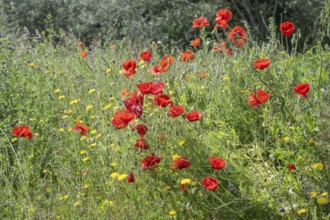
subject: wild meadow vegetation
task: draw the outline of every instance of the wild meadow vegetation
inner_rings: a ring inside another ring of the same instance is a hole
[[[204,29],[210,25],[206,18],[200,17],[192,20],[192,28],[199,33],[186,51],[157,42],[144,46],[132,44],[128,41],[94,41],[89,46],[72,35],[65,32],[56,32],[48,22],[48,29],[35,35],[26,30],[22,36],[15,38],[10,35],[2,35],[0,41],[0,126],[1,130],[0,143],[0,219],[264,219],[330,219],[329,189],[330,95],[330,47],[320,41],[302,54],[297,52],[297,43],[301,35],[293,20],[284,22],[279,26],[268,25],[268,43],[258,43],[252,40],[248,27],[231,22],[231,10],[219,9],[216,13],[217,28],[210,32]],[[329,35],[329,7],[325,7],[319,22],[321,34]]]

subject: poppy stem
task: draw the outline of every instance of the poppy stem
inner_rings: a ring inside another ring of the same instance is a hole
[[[259,77],[257,77],[266,87],[267,85],[267,87],[272,93],[276,92],[269,86],[269,84]],[[284,107],[289,114],[295,123],[296,122],[297,122],[295,118],[291,112],[288,108],[286,104],[284,102]]]
[[[269,84],[259,77],[257,77],[270,91],[274,93],[274,91],[269,85]]]
[[[17,161],[18,166],[19,166],[23,181],[24,180],[25,180],[21,165],[15,150],[12,145],[8,137],[5,132],[1,129],[0,129],[6,138],[14,154]]]
[[[284,106],[286,110],[289,114],[295,123],[296,122],[297,122],[295,118],[291,112],[288,108],[286,104],[284,102]]]

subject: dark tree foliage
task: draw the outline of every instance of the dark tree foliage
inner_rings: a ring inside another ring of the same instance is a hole
[[[270,17],[274,18],[274,26],[278,27],[281,22],[289,20],[295,23],[296,27],[300,29],[303,37],[302,42],[307,41],[310,45],[315,39],[315,24],[327,0],[213,0],[131,0],[83,0],[79,1],[71,0],[1,0],[0,5],[8,18],[7,28],[13,31],[21,30],[24,25],[33,32],[35,28],[41,30],[45,29],[45,20],[48,14],[52,15],[53,22],[55,29],[62,29],[73,32],[79,38],[85,40],[102,36],[106,39],[119,39],[126,38],[138,42],[150,43],[152,41],[161,41],[166,44],[170,43],[178,45],[185,45],[199,33],[191,28],[192,20],[197,17],[203,16],[208,18],[211,24],[208,30],[212,31],[214,23],[215,12],[222,8],[229,8],[233,13],[233,18],[230,24],[248,25],[249,29],[253,35],[253,40],[264,41],[270,33],[267,29]]]

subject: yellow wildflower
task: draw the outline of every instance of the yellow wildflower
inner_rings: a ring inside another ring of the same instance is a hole
[[[321,197],[317,199],[317,203],[321,205],[324,205],[328,203],[329,201],[327,197]]]
[[[83,136],[79,139],[82,141],[86,139],[86,136]]]
[[[313,191],[314,192],[310,192],[310,197],[313,198],[317,196],[317,193]]]
[[[323,164],[321,163],[315,163],[311,166],[316,170],[323,170]]]
[[[101,137],[103,135],[99,134],[96,136],[97,139]]]
[[[103,107],[103,110],[107,110],[111,108],[112,105],[110,104],[106,105]]]
[[[74,99],[76,100],[72,100],[70,103],[70,105],[72,105],[76,104],[80,102],[80,99]]]
[[[58,99],[60,99],[60,100],[65,98],[65,96],[63,95],[59,96]]]
[[[109,164],[111,165],[110,166],[114,167],[117,166],[117,163],[113,162]]]
[[[225,81],[229,81],[230,79],[230,77],[228,76],[224,76],[223,79]]]
[[[74,203],[74,207],[79,206],[81,206],[81,201],[78,201]]]
[[[86,150],[81,150],[80,153],[82,155],[86,154]]]
[[[64,110],[64,114],[70,114],[72,111],[73,110]]]
[[[112,68],[109,68],[105,71],[108,73],[112,72],[113,71]]]
[[[12,143],[18,140],[17,139],[16,137],[14,138],[12,138],[11,141]]]
[[[176,213],[176,211],[174,210],[170,210],[169,213],[169,215],[175,215]]]
[[[86,157],[82,159],[82,162],[85,162],[89,160],[89,159],[90,158]]]
[[[55,94],[61,92],[61,90],[59,89],[55,89],[54,92]]]
[[[61,200],[65,200],[69,198],[69,195],[67,193],[66,195],[59,197],[60,202]]]
[[[176,158],[180,158],[180,156],[176,154],[172,156],[173,160],[178,159]]]
[[[49,171],[46,169],[45,169],[41,172],[46,173]]]
[[[90,186],[90,184],[86,184],[82,187],[85,189],[89,188]]]
[[[319,196],[325,196],[323,197],[328,196],[328,192],[324,192]]]
[[[90,144],[89,147],[95,147],[96,145],[96,143],[92,143],[94,144]]]
[[[284,140],[282,141],[286,143],[289,142],[290,138],[288,136],[284,136],[282,140]]]
[[[92,134],[96,134],[98,132],[95,130],[93,130],[89,133]]]
[[[92,105],[88,105],[87,107],[86,105],[86,110],[87,112],[93,108],[93,106]]]
[[[193,181],[190,179],[185,179],[181,180],[180,184],[189,184]]]
[[[60,132],[64,132],[64,128],[60,128],[59,130]]]
[[[308,211],[304,208],[300,209],[297,211],[297,214],[302,214],[307,212]]]
[[[173,95],[174,93],[173,89],[172,91],[171,89],[169,92],[169,95]]]
[[[112,179],[117,179],[119,175],[119,173],[115,172],[113,173],[111,173],[110,176]]]
[[[118,180],[121,181],[126,179],[127,178],[127,174],[122,174],[118,176]]]
[[[87,92],[90,94],[96,91],[96,89],[91,89]]]
[[[30,63],[28,63],[27,66],[32,67],[32,68],[36,65],[32,62]]]
[[[184,139],[183,141],[182,139],[179,143],[180,146],[183,146],[185,143]]]

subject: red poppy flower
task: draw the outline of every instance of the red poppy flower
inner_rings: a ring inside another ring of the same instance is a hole
[[[135,100],[135,104],[133,105],[139,105],[143,106],[144,102],[144,95],[137,92],[133,92],[130,97],[131,98]]]
[[[193,23],[192,28],[201,28],[209,26],[209,24],[208,19],[204,17],[202,17],[194,19]]]
[[[156,95],[161,93],[165,86],[165,83],[163,82],[156,82],[158,83],[150,82],[147,82],[136,85],[142,94],[151,94]]]
[[[87,52],[88,51],[82,51],[80,54],[81,57],[84,58],[88,55]]]
[[[126,88],[124,88],[121,92],[121,96],[123,97],[129,94],[129,90]]]
[[[219,27],[223,28],[225,30],[229,28],[228,24],[228,20],[220,20],[216,18],[215,20],[216,24],[214,28],[215,29],[217,29]]]
[[[250,106],[254,108],[256,108],[260,105],[266,103],[269,98],[272,94],[268,94],[266,91],[262,90],[257,90],[256,93],[252,93],[251,96],[248,97],[248,101]]]
[[[146,141],[144,137],[142,136],[136,141],[135,145],[135,149],[140,150],[144,150],[148,148],[147,142]]]
[[[122,65],[124,70],[124,74],[126,78],[131,78],[135,75],[137,66],[137,64],[135,60],[129,60],[125,61]]]
[[[146,50],[146,51],[141,52],[139,56],[140,59],[142,59],[147,62],[150,62],[150,60],[152,53],[150,50]]]
[[[159,106],[164,108],[168,106],[168,105],[173,106],[173,101],[170,100],[170,96],[166,94],[161,94],[153,97],[153,103],[152,101],[153,106]]]
[[[158,83],[153,83],[151,90],[151,94],[153,95],[157,95],[162,93],[165,86],[165,83],[163,82],[156,82]]]
[[[148,129],[146,125],[142,124],[140,124],[136,125],[136,127],[137,133],[141,136],[143,136],[147,133]]]
[[[266,58],[261,58],[263,59],[259,59],[253,62],[253,67],[260,70],[267,68],[271,63],[270,59]]]
[[[127,177],[128,182],[131,183],[135,182],[135,180],[134,173],[132,172],[130,172]]]
[[[228,27],[228,23],[229,21],[232,17],[232,12],[227,9],[221,9],[216,13],[216,17],[215,20],[216,24],[215,28],[220,27],[224,28],[222,29],[227,29]]]
[[[154,164],[159,164],[162,158],[160,157],[162,156],[156,156],[155,158],[154,154],[150,154],[152,155],[149,155],[145,158],[141,160],[141,168],[144,170],[148,169],[150,167],[156,165]]]
[[[86,136],[86,133],[91,129],[87,126],[83,126],[80,122],[81,121],[77,121],[74,127],[73,126],[73,130],[80,131],[80,132],[82,136]]]
[[[294,92],[302,96],[306,99],[307,99],[307,95],[306,95],[310,90],[310,85],[307,83],[300,83],[302,84],[297,84],[294,88]]]
[[[168,69],[168,67],[174,63],[174,58],[171,56],[167,56],[166,54],[159,63],[154,66],[154,67],[149,70],[151,74],[156,75],[161,75],[161,74],[166,72]]]
[[[147,82],[143,83],[137,84],[137,88],[139,89],[142,94],[150,94],[151,92],[152,87],[153,83],[154,82]]]
[[[135,115],[138,119],[142,114],[143,109],[142,108],[144,100],[144,95],[137,92],[133,92],[130,97],[126,100],[125,100],[124,104],[126,108],[126,109],[135,114]]]
[[[136,117],[136,115],[128,110],[121,110],[117,112],[116,112],[114,116],[112,118],[112,125],[118,129],[125,128],[129,123],[131,121]]]
[[[194,53],[192,51],[188,50],[184,52],[181,56],[181,57],[180,61],[183,62],[190,60],[193,60],[195,57]]]
[[[208,176],[208,177],[203,178],[202,180],[202,184],[206,190],[214,190],[218,188],[218,184],[217,180],[213,178]]]
[[[22,137],[26,137],[30,140],[31,140],[33,136],[30,130],[30,127],[28,125],[24,125],[22,126],[15,126],[12,130],[12,134],[13,136]]]
[[[240,47],[244,45],[247,41],[247,34],[244,28],[240,26],[236,26],[228,33],[228,37],[236,46]]]
[[[226,51],[228,55],[232,55],[232,51],[231,49],[226,47],[226,42],[219,42],[221,43],[216,43],[213,48],[214,51],[216,52],[223,53],[221,52]]]
[[[191,43],[191,46],[195,47],[199,47],[201,43],[201,42],[200,38],[198,38],[194,39]]]
[[[167,65],[172,65],[174,62],[174,57],[167,55],[163,56],[163,57],[161,61],[162,62],[166,62],[169,64]]]
[[[296,168],[294,164],[290,163],[287,168],[288,168],[289,171],[296,170]]]
[[[183,115],[187,118],[185,119],[189,120],[191,122],[197,121],[201,119],[202,115],[202,113],[198,111],[192,111],[189,113]]]
[[[227,162],[227,161],[221,158],[216,158],[218,157],[211,156],[209,159],[211,165],[213,169],[215,169],[219,170],[226,166]]]
[[[170,117],[175,118],[179,116],[183,113],[185,108],[182,106],[170,106],[172,107],[168,110],[168,114],[169,112]]]
[[[182,191],[186,191],[187,187],[187,184],[180,184],[180,188]]]
[[[176,170],[177,169],[182,170],[180,169],[188,168],[190,166],[190,162],[189,162],[188,158],[184,157],[179,157],[175,159],[174,160],[172,163],[172,171]]]
[[[232,17],[232,12],[230,10],[226,9],[220,9],[220,10],[216,12],[216,16],[218,19],[219,20],[227,20],[229,21]]]
[[[77,46],[80,48],[83,47],[84,43],[81,41],[79,41]]]
[[[292,22],[288,21],[286,22],[284,22],[280,24],[279,28],[281,33],[288,37],[290,37],[292,34],[295,28],[295,26]]]
[[[174,57],[165,55],[159,63],[161,70],[163,73],[167,71],[169,66],[173,64],[174,62]]]

